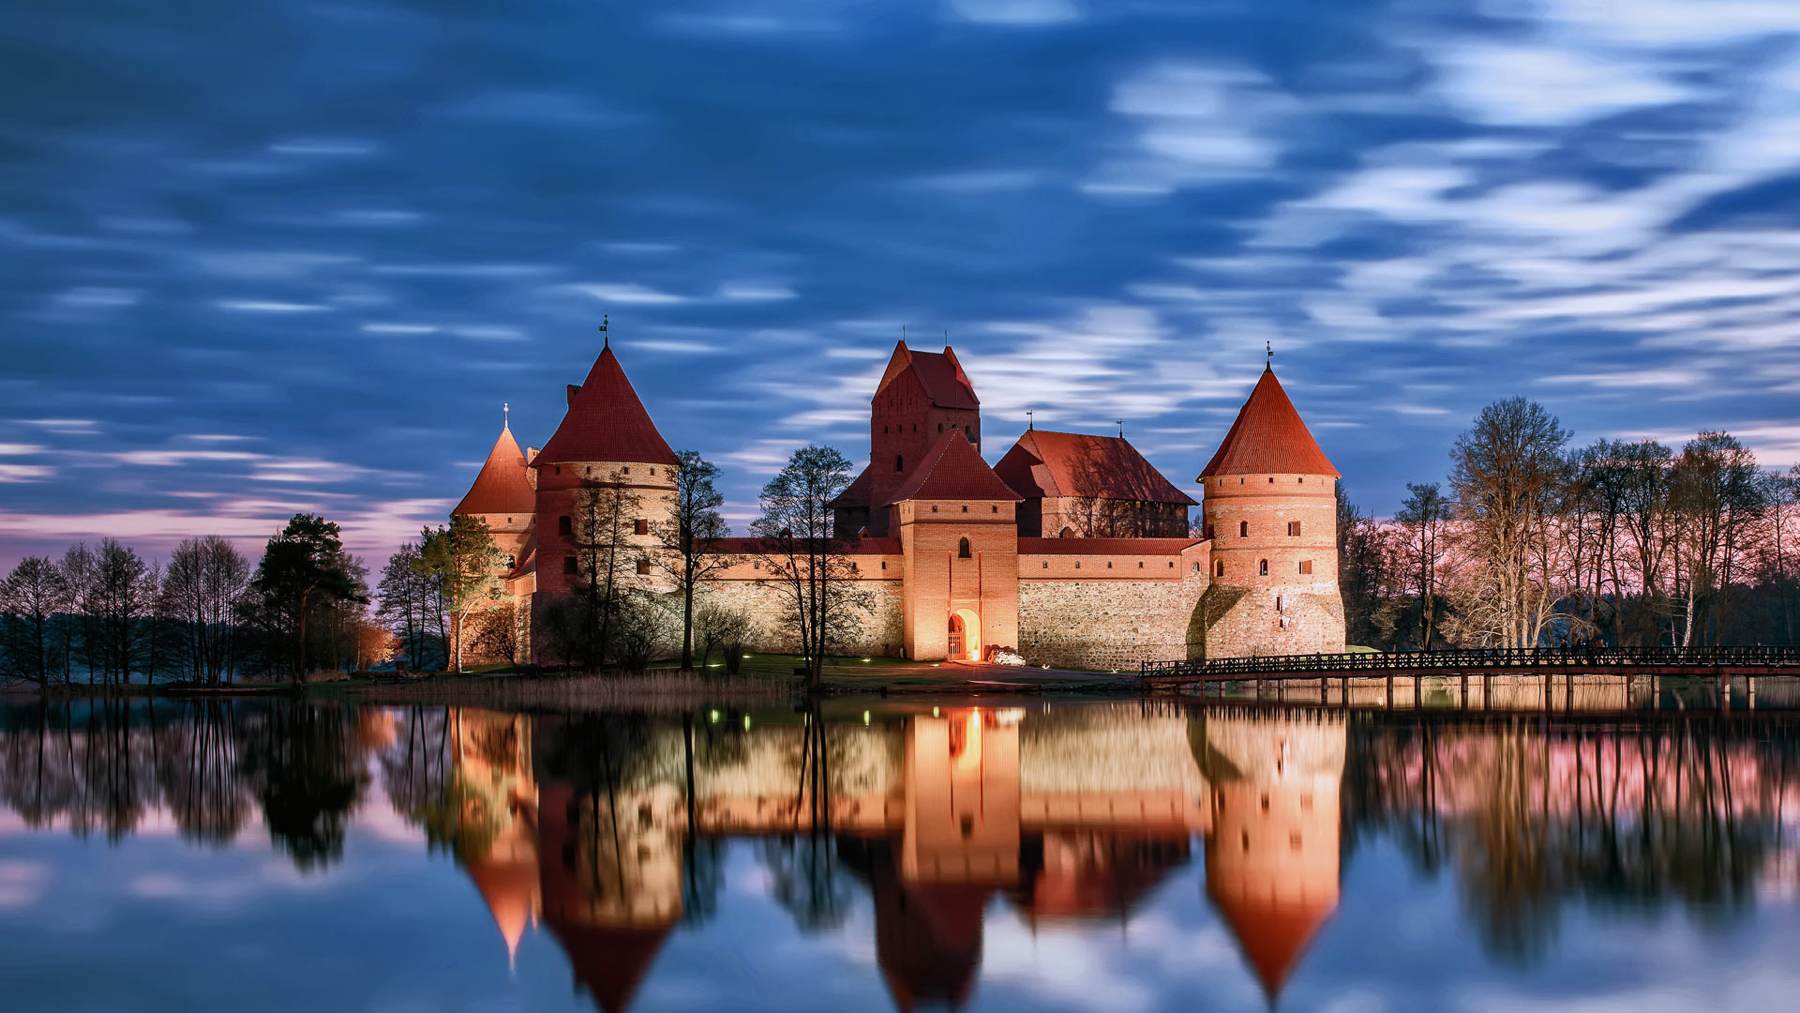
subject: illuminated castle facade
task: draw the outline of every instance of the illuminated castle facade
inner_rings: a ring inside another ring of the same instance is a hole
[[[980,401],[956,351],[920,352],[901,342],[895,348],[871,401],[869,463],[830,507],[868,601],[855,642],[839,645],[845,653],[979,661],[997,649],[1015,649],[1032,662],[1102,669],[1133,667],[1141,660],[1339,652],[1344,644],[1343,612],[1338,590],[1333,485],[1338,473],[1313,438],[1271,370],[1265,370],[1219,448],[1201,472],[1203,531],[1192,535],[1187,512],[1195,504],[1122,437],[1028,429],[991,467],[982,456]],[[652,590],[666,590],[656,532],[673,510],[677,461],[607,344],[582,384],[568,387],[564,419],[541,450],[522,450],[505,426],[469,492],[452,513],[485,519],[508,558],[504,603],[519,619],[522,654],[545,664],[563,660],[539,629],[546,606],[586,581],[581,548],[596,539],[592,488],[627,497],[631,515],[605,536],[624,551],[613,579]],[[750,538],[724,538],[707,547],[729,558],[702,593],[757,619],[757,649],[786,650],[780,595]]]

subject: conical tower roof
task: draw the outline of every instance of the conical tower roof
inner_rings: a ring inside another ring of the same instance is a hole
[[[511,433],[509,426],[503,424],[503,428],[470,489],[452,512],[452,516],[479,514],[529,514],[535,509],[535,496],[528,478],[526,458]]]
[[[1338,477],[1339,473],[1318,445],[1271,369],[1266,368],[1218,449],[1199,477],[1232,474],[1296,474]]]
[[[1253,891],[1216,884],[1213,876],[1208,875],[1207,891],[1239,945],[1256,978],[1271,1001],[1278,997],[1321,927],[1329,920],[1335,909],[1335,901],[1329,898],[1309,898],[1297,901],[1284,901]]]
[[[656,428],[609,345],[601,353],[583,383],[573,391],[567,411],[559,427],[532,462],[533,468],[548,463],[587,462],[620,462],[677,465],[677,458]]]

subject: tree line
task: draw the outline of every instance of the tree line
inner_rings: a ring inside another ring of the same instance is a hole
[[[1535,401],[1515,397],[1488,405],[1453,445],[1446,481],[1408,484],[1405,501],[1391,520],[1377,521],[1359,510],[1338,485],[1339,570],[1350,643],[1389,649],[1429,649],[1465,646],[1697,646],[1796,643],[1797,573],[1793,557],[1800,464],[1785,473],[1760,467],[1752,451],[1726,432],[1701,432],[1677,449],[1654,440],[1601,439],[1577,448],[1556,417]]]
[[[164,563],[148,561],[133,548],[114,538],[72,546],[59,558],[33,556],[22,559],[0,583],[0,674],[41,686],[85,686],[106,691],[165,681],[219,687],[247,678],[297,680],[318,669],[366,669],[390,654],[389,633],[370,618],[366,567],[343,548],[339,526],[317,515],[301,513],[271,537],[255,565],[233,543],[217,535],[184,539]]]

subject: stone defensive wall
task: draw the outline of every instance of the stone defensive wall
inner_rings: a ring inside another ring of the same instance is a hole
[[[1193,625],[1196,609],[1208,586],[1209,546],[1205,541],[1183,538],[1153,539],[1018,539],[1019,643],[999,645],[1017,648],[1031,664],[1101,670],[1134,668],[1145,658],[1185,658],[1193,655],[1202,634]],[[868,538],[850,554],[860,591],[869,597],[869,608],[859,608],[860,637],[843,647],[846,653],[896,657],[901,654],[906,597],[904,556],[898,538]],[[748,612],[756,622],[755,650],[788,653],[798,648],[790,631],[782,628],[786,594],[760,559],[733,542],[734,563],[716,574],[704,593],[704,601]]]

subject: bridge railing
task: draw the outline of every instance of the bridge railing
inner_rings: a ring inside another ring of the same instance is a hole
[[[1673,647],[1664,646],[1619,648],[1592,646],[1526,648],[1488,648],[1435,651],[1285,655],[1196,660],[1146,661],[1141,664],[1141,675],[1147,678],[1206,678],[1277,673],[1315,673],[1321,676],[1443,669],[1491,669],[1584,666],[1596,668],[1651,667],[1675,668],[1800,667],[1800,646],[1757,646]]]

